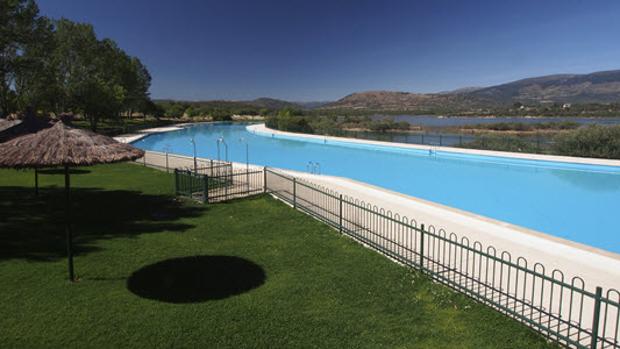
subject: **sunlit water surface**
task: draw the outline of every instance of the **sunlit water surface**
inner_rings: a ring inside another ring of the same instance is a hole
[[[302,171],[307,171],[309,161],[320,163],[322,173],[351,178],[417,197],[532,229],[620,254],[620,229],[618,223],[620,207],[620,167],[580,165],[539,161],[524,161],[506,158],[477,156],[440,152],[433,154],[423,151],[392,147],[367,146],[344,142],[311,141],[295,137],[281,138],[247,132],[245,124],[200,124],[177,131],[151,135],[133,144],[145,150],[165,151],[192,156],[193,150],[191,139],[195,139],[198,157],[218,158],[217,138],[223,137],[228,147],[228,160],[246,162],[246,141],[249,149],[249,162],[253,164]],[[226,155],[225,146],[221,144],[219,156],[223,159]],[[468,232],[457,232],[464,236]]]

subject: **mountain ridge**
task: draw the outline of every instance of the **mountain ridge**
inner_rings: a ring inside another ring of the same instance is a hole
[[[330,109],[342,108],[349,109],[408,110],[434,109],[440,107],[461,108],[503,106],[515,103],[530,104],[559,103],[609,103],[620,102],[620,70],[611,70],[584,74],[557,74],[521,79],[502,84],[479,88],[464,88],[451,91],[435,93],[422,93],[395,91],[368,91],[352,93],[324,107]]]
[[[262,109],[277,110],[287,108],[309,110],[335,110],[339,109],[381,111],[441,112],[446,110],[455,111],[463,111],[487,109],[510,106],[517,104],[529,105],[593,103],[598,104],[620,103],[620,69],[582,74],[557,74],[525,78],[497,85],[485,87],[466,87],[453,90],[433,93],[423,93],[382,90],[372,90],[351,93],[336,101],[298,102],[266,97],[250,100],[174,101],[216,107],[253,107]],[[173,101],[168,99],[161,99],[162,102]]]

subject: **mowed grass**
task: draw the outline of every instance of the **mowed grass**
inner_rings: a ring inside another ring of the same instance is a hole
[[[544,348],[552,346],[525,326],[430,281],[426,278],[363,247],[322,224],[267,196],[208,206],[176,201],[172,196],[172,177],[164,173],[130,164],[90,167],[72,176],[74,205],[72,214],[76,251],[75,266],[79,281],[73,284],[67,283],[63,222],[62,174],[43,174],[40,178],[43,188],[38,198],[34,196],[32,171],[0,170],[0,347],[42,348],[47,347],[214,347],[245,348],[249,347],[410,348]],[[188,256],[204,256],[200,258],[178,260]]]

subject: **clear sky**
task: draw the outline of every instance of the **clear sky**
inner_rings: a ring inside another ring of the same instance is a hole
[[[110,37],[131,55],[138,56],[148,67],[153,77],[152,97],[193,100],[216,99],[251,99],[264,96],[297,101],[335,100],[353,92],[369,90],[392,90],[416,92],[435,92],[470,86],[486,86],[532,76],[560,73],[583,73],[601,70],[620,69],[620,0],[496,0],[492,1],[454,0],[396,1],[292,0],[38,0],[42,14],[55,18],[65,17],[76,21],[93,23],[99,37]]]

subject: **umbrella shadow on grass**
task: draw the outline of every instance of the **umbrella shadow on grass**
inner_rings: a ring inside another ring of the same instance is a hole
[[[46,168],[44,169],[39,169],[38,172],[41,175],[64,175],[65,171],[64,168]],[[69,174],[72,175],[78,175],[87,174],[91,173],[91,170],[84,169],[80,168],[70,168],[69,170]]]
[[[134,272],[127,280],[127,287],[129,291],[143,298],[170,303],[193,303],[224,299],[228,297],[244,293],[260,286],[265,282],[266,276],[262,267],[248,260],[233,256],[191,256],[164,260],[144,267]]]
[[[200,216],[207,207],[183,205],[170,196],[145,194],[137,191],[117,190],[106,190],[95,188],[72,188],[71,193],[72,200],[70,220],[74,237],[74,253],[79,256],[100,250],[96,241],[121,237],[137,236],[141,234],[168,231],[182,232],[195,226],[178,221],[184,218]],[[55,261],[66,257],[64,188],[44,187],[39,196],[34,196],[30,187],[1,187],[0,192],[0,261],[11,259],[23,259],[35,261]]]

